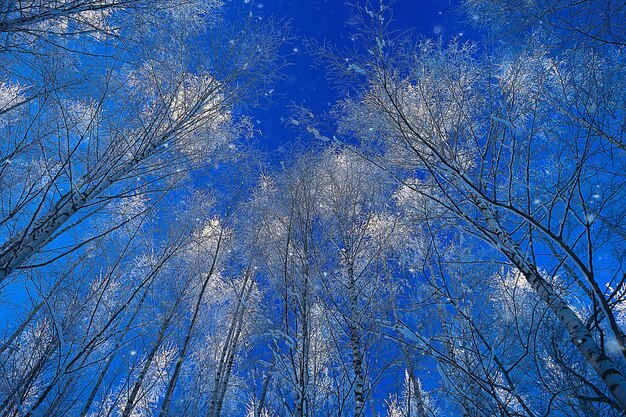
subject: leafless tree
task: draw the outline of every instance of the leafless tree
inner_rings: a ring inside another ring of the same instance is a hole
[[[580,61],[562,62],[541,45],[532,44],[495,63],[491,56],[482,57],[472,44],[451,43],[448,47],[430,40],[414,46],[409,42],[388,38],[383,6],[380,12],[367,9],[373,20],[368,49],[374,53],[364,60],[356,56],[338,69],[366,79],[357,99],[346,100],[342,105],[344,131],[387,151],[379,163],[400,177],[405,190],[429,198],[464,222],[515,267],[563,325],[574,344],[622,409],[626,409],[626,380],[623,373],[624,337],[612,299],[618,295],[614,288],[606,292],[601,287],[601,277],[608,273],[620,289],[625,274],[618,261],[609,255],[609,270],[598,269],[598,252],[614,251],[619,259],[624,243],[610,219],[623,196],[623,151],[617,146],[624,129],[613,124],[613,118],[593,116],[615,129],[614,140],[606,142],[598,131],[570,112],[567,93],[582,73],[602,77],[623,67],[583,67]],[[559,276],[576,287],[575,300],[561,293],[549,277]],[[575,306],[581,299],[590,316],[578,317]],[[581,112],[590,112],[594,104],[586,103]],[[606,346],[620,346],[610,351]],[[599,104],[596,109],[608,110]],[[594,49],[589,54],[601,54]]]

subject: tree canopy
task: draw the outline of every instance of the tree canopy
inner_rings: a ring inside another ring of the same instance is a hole
[[[306,45],[341,95],[329,113],[318,113],[297,102],[287,123],[293,130],[292,144],[278,154],[265,154],[256,142],[264,139],[250,116],[283,73],[290,24],[262,14],[247,1],[191,0],[20,0],[0,2],[0,381],[0,416],[146,417],[150,416],[353,417],[622,416],[626,407],[626,5],[608,0],[567,1],[463,0],[456,7],[460,18],[474,25],[474,40],[427,38],[396,29],[393,2],[356,1],[349,34],[354,46],[347,50],[311,38]]]

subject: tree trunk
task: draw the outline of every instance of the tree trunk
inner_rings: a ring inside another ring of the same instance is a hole
[[[209,282],[215,271],[223,236],[223,231],[221,228],[210,269],[206,275],[201,287],[201,289],[195,304],[193,314],[186,331],[185,339],[177,360],[173,374],[168,384],[159,416],[163,417],[168,415],[174,390],[184,362],[187,352],[189,348],[191,339],[198,317],[206,289]]]
[[[253,283],[250,279],[252,275],[247,271],[243,285],[242,292],[239,298],[230,326],[233,331],[229,333],[224,349],[222,353],[218,373],[221,377],[221,379],[214,388],[214,392],[211,403],[212,409],[209,410],[208,417],[218,417],[220,416],[229,381],[231,375],[237,348],[244,324],[245,305],[251,293],[253,287]]]
[[[427,417],[426,411],[423,400],[423,396],[419,382],[415,375],[414,371],[412,357],[411,359],[407,345],[403,345],[402,349],[404,354],[407,367],[408,383],[408,394],[409,402],[408,406],[409,410],[409,417],[411,414],[411,398],[415,403],[416,407],[417,417]]]
[[[147,287],[137,305],[132,315],[128,321],[124,329],[116,339],[112,352],[113,352],[110,356],[106,358],[106,362],[103,368],[99,373],[98,378],[91,391],[89,396],[80,413],[80,417],[86,417],[105,377],[113,361],[115,353],[121,347],[124,337],[130,329],[135,319],[139,313],[148,294],[149,287]]]
[[[0,246],[0,284],[17,268],[21,266],[50,241],[56,231],[60,229],[68,219],[92,201],[113,184],[136,168],[140,163],[158,150],[158,146],[174,133],[170,131],[163,134],[157,140],[151,141],[145,149],[130,160],[116,166],[115,161],[111,161],[114,167],[109,169],[109,174],[103,174],[101,178],[93,178],[86,176],[79,180],[76,187],[62,196],[44,215],[30,224],[16,235]]]
[[[392,103],[394,108],[389,112],[399,117],[392,122],[398,125],[407,144],[430,170],[441,174],[444,181],[466,194],[467,198],[479,211],[487,226],[483,228],[477,225],[463,213],[456,213],[474,224],[485,237],[520,271],[531,286],[556,315],[561,323],[565,327],[578,350],[608,388],[621,407],[622,411],[626,412],[626,379],[614,362],[604,353],[585,326],[567,303],[541,275],[536,267],[523,253],[519,246],[499,223],[490,203],[481,193],[474,183],[466,177],[456,161],[443,155],[440,149],[422,137],[402,111],[388,85],[383,81],[385,93]],[[422,156],[422,152],[413,144],[415,137],[431,152],[439,163],[435,163]]]
[[[528,282],[541,298],[557,316],[559,320],[567,330],[575,345],[588,363],[610,390],[622,409],[626,413],[626,379],[614,362],[601,350],[591,334],[569,305],[558,294],[551,284],[544,279],[536,268],[523,254],[519,246],[500,225],[484,199],[475,195],[474,202],[479,209],[493,235],[499,243],[498,249],[509,259],[524,276]]]
[[[263,387],[259,399],[258,403],[255,408],[254,413],[254,417],[261,417],[261,414],[263,411],[268,390],[271,379],[273,367],[273,364],[263,384]]]
[[[26,318],[21,324],[11,335],[7,340],[2,342],[0,346],[0,358],[4,352],[9,348],[10,348],[13,343],[21,334],[30,323],[34,317],[41,308],[45,303],[45,301],[42,301],[36,305]]]
[[[178,248],[172,248],[169,252],[164,254],[149,274],[132,293],[126,301],[125,304],[118,308],[99,332],[89,340],[81,350],[75,354],[73,358],[63,365],[63,369],[58,371],[54,378],[50,381],[37,400],[31,409],[24,417],[30,417],[34,411],[42,404],[63,376],[71,372],[73,366],[85,355],[89,355],[96,347],[99,340],[104,334],[109,327],[111,327],[117,318],[130,304],[140,291],[145,288],[146,292],[157,273],[174,254]]]
[[[358,297],[355,280],[353,264],[351,260],[347,260],[347,270],[349,282],[348,285],[348,290],[350,313],[349,326],[350,340],[350,344],[352,352],[352,359],[354,378],[354,389],[353,389],[355,401],[354,417],[363,417],[365,406],[364,380],[363,369],[363,356],[361,350],[358,318]]]
[[[146,359],[144,364],[134,384],[123,411],[120,417],[129,417],[134,409],[136,401],[138,395],[144,380],[149,370],[153,360],[162,344],[165,338],[165,335],[173,317],[176,308],[173,308],[169,316],[164,321],[154,344]]]

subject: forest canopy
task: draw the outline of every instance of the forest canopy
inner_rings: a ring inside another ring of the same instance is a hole
[[[348,49],[317,39],[306,39],[307,51],[339,95],[327,113],[296,102],[289,111],[287,147],[276,153],[266,152],[254,114],[288,71],[285,45],[297,37],[285,16],[271,16],[247,0],[13,0],[0,3],[0,417],[79,417],[218,416],[274,417],[623,416],[626,405],[626,4],[605,0],[464,0],[454,4],[457,18],[473,27],[472,39],[423,36],[397,27],[393,2],[368,0],[350,2],[353,18],[345,30],[353,45]]]

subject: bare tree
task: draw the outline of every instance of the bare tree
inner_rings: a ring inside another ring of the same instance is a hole
[[[573,2],[564,0],[532,1],[511,0],[503,1],[470,1],[462,3],[470,20],[479,28],[490,28],[491,34],[509,42],[518,43],[526,41],[523,35],[533,32],[558,48],[577,48],[613,46],[626,46],[624,20],[626,9],[623,4],[609,1],[586,0]]]
[[[268,69],[279,37],[271,26],[262,29],[254,28],[250,22],[228,26],[217,22],[204,28],[213,32],[212,43],[205,48],[193,47],[185,41],[194,32],[182,31],[179,38],[173,37],[138,41],[114,38],[111,49],[119,51],[112,56],[68,51],[66,47],[36,55],[33,67],[61,71],[45,59],[75,60],[73,66],[90,71],[34,75],[22,82],[10,73],[25,73],[19,66],[14,70],[8,69],[2,92],[7,98],[3,107],[13,119],[4,125],[9,135],[1,153],[4,162],[0,179],[9,185],[3,194],[2,221],[5,232],[0,251],[0,283],[17,268],[22,268],[49,243],[116,199],[135,196],[142,189],[141,184],[150,185],[155,191],[176,184],[184,171],[212,157],[219,159],[220,150],[228,150],[228,146],[241,131],[232,113],[232,106],[266,82],[275,71]],[[146,27],[161,33],[167,30],[167,25],[184,25],[180,20],[192,5],[184,2],[155,10],[160,26]],[[46,93],[42,96],[29,96],[29,91],[40,89]],[[20,123],[13,123],[19,110],[23,117]],[[77,6],[95,4],[101,2],[80,2]],[[159,47],[155,52],[151,42],[157,42]],[[94,45],[91,49],[102,50],[102,46]]]
[[[367,79],[358,99],[346,100],[342,105],[344,130],[368,142],[382,145],[387,151],[380,164],[400,176],[410,176],[402,184],[414,193],[426,196],[462,220],[515,267],[558,318],[579,351],[622,408],[626,409],[626,381],[621,363],[624,359],[624,335],[611,302],[615,294],[603,292],[596,264],[597,251],[609,249],[619,254],[623,247],[619,232],[611,223],[612,211],[623,196],[623,153],[613,145],[607,145],[594,129],[567,110],[562,96],[581,71],[601,77],[607,72],[619,71],[621,67],[581,67],[580,61],[561,62],[539,45],[529,45],[511,61],[495,62],[488,56],[482,58],[472,45],[453,43],[447,47],[431,40],[416,45],[387,37],[384,9],[372,13],[371,43],[367,47],[375,54],[364,61],[355,56],[345,71]],[[541,268],[549,271],[548,276],[560,275],[577,287],[576,296],[587,299],[585,306],[592,315],[581,319],[576,313],[573,301],[564,295],[541,273]],[[616,262],[609,272],[621,287],[623,268]],[[618,354],[605,348],[610,342],[619,346]],[[550,255],[540,255],[538,247],[548,248]],[[618,138],[610,143],[618,142],[623,128],[617,127]],[[591,102],[582,111],[591,111]],[[607,126],[613,123],[608,116]],[[604,209],[608,212],[604,223]]]

